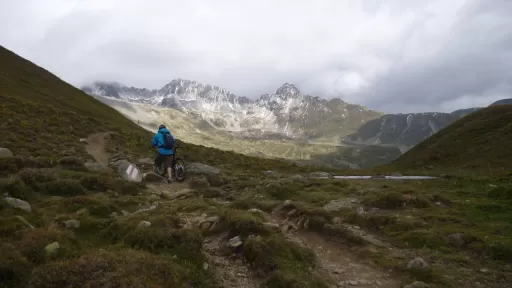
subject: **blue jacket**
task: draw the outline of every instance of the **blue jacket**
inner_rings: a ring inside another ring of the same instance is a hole
[[[157,147],[159,147],[158,150],[160,154],[167,155],[173,155],[174,153],[175,152],[171,149],[160,148],[159,146],[163,145],[163,135],[161,134],[165,134],[168,133],[172,135],[166,128],[162,128],[155,134],[152,140],[152,146]]]

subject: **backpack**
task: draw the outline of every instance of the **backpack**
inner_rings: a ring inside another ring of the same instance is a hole
[[[162,133],[163,143],[160,147],[166,149],[172,149],[175,141],[173,136],[169,133]]]

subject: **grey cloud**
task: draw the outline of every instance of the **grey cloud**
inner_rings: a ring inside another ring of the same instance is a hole
[[[212,6],[211,1],[199,0],[180,2],[176,1],[92,0],[47,0],[44,5],[35,0],[0,1],[0,44],[48,69],[76,86],[97,80],[115,81],[139,87],[158,88],[174,78],[186,78],[224,87],[239,95],[254,97],[273,91],[284,82],[295,83],[303,92],[328,98],[336,97],[385,112],[446,111],[489,104],[495,100],[512,96],[512,27],[512,1],[506,0],[417,0],[360,1],[342,0],[312,2],[308,0],[250,1],[219,0]]]

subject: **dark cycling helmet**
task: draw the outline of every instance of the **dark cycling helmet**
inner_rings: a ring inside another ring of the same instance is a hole
[[[158,129],[160,129],[158,130],[162,129],[167,127],[163,124],[161,124]]]

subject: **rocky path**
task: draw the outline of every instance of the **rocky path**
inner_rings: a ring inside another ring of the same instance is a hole
[[[207,237],[203,243],[203,251],[209,262],[211,267],[212,268],[221,287],[232,288],[256,288],[261,287],[262,281],[253,275],[250,269],[239,256],[226,254],[222,252],[222,246],[224,235],[216,235],[214,236]]]
[[[316,271],[321,277],[333,287],[351,287],[386,288],[401,288],[400,281],[396,280],[391,274],[374,265],[355,255],[348,246],[328,240],[318,234],[304,230],[288,229],[281,229],[286,238],[290,241],[312,250],[317,257],[319,264]],[[296,226],[285,219],[281,219],[274,214],[263,214],[271,223],[278,224],[281,228],[286,227]]]

